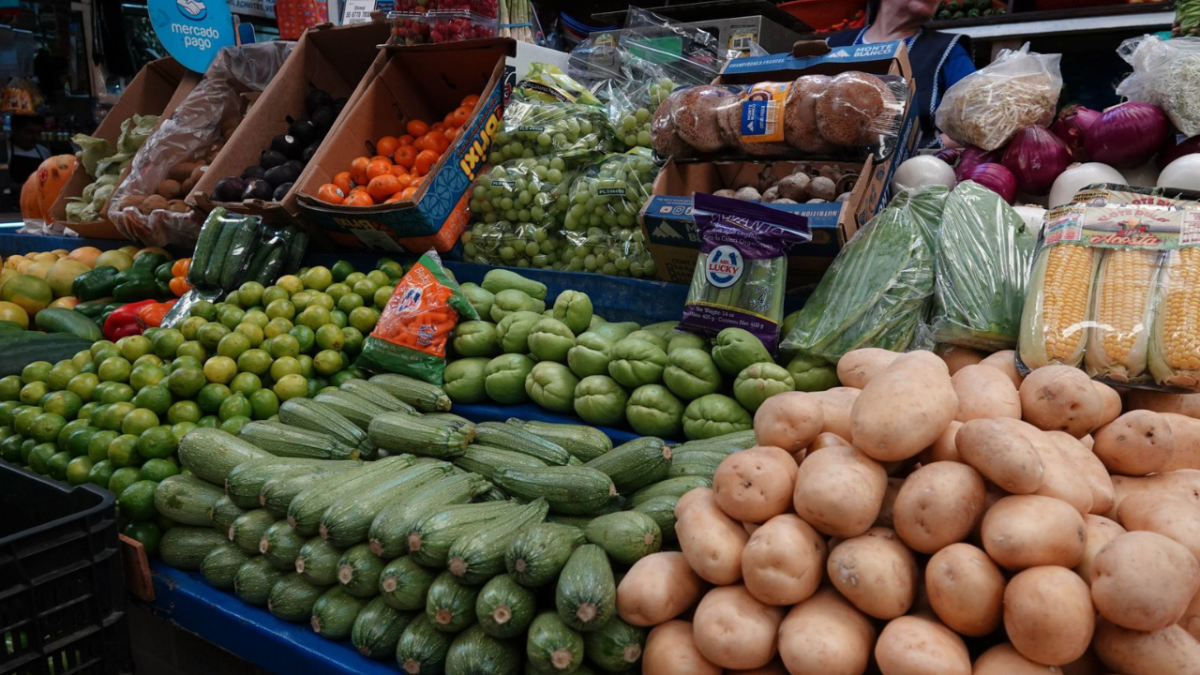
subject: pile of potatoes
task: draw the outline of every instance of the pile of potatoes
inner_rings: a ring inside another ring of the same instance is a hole
[[[994,354],[912,352],[903,355],[868,348],[847,354],[837,366],[843,386],[820,393],[786,393],[770,398],[753,419],[758,446],[729,456],[718,468],[711,486],[686,493],[675,510],[681,552],[659,552],[636,562],[618,586],[617,611],[630,624],[653,627],[645,647],[643,672],[649,675],[791,674],[797,675],[1035,675],[1200,675],[1200,425],[1200,397],[1137,392],[1126,397],[1069,366],[1048,366],[1021,377],[1011,351]]]

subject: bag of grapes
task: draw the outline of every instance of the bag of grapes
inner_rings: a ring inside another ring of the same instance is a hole
[[[479,177],[472,189],[469,207],[472,227],[462,236],[466,260],[485,264],[550,268],[558,261],[561,238],[558,234],[569,203],[569,190],[576,173],[567,168],[566,162],[560,157],[545,156],[507,161],[494,167]]]
[[[711,338],[725,328],[734,327],[746,330],[758,338],[771,353],[775,352],[782,320],[788,251],[795,245],[811,241],[812,236],[806,217],[781,211],[761,204],[697,193],[694,197],[693,213],[702,243],[679,328]]]
[[[643,233],[639,227],[609,231],[601,227],[589,227],[582,231],[575,232],[563,231],[562,236],[560,269],[598,273],[612,276],[655,279],[658,272],[652,257],[645,246]]]
[[[518,101],[513,98],[505,111],[502,131],[496,136],[497,150],[493,152],[493,162],[497,153],[505,159],[522,157],[527,152],[532,152],[533,156],[551,155],[560,157],[572,166],[592,162],[596,157],[613,151],[615,136],[604,108],[569,102]]]

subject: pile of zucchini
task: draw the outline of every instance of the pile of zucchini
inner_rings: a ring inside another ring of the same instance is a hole
[[[348,639],[361,654],[374,659],[396,659],[403,673],[483,674],[627,672],[639,662],[646,630],[627,624],[614,614],[616,582],[630,564],[675,542],[674,504],[689,489],[709,485],[717,465],[730,453],[755,445],[752,431],[671,447],[658,438],[641,438],[614,448],[606,435],[591,427],[519,421],[475,424],[445,411],[449,403],[439,389],[400,375],[350,381],[314,400],[292,399],[281,408],[278,421],[249,423],[238,438],[216,429],[198,428],[183,439],[178,454],[187,472],[162,481],[154,498],[158,511],[179,524],[164,533],[159,553],[168,566],[200,571],[208,583],[289,622],[308,622],[314,631],[331,640]]]

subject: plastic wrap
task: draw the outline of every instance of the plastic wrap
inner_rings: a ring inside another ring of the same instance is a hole
[[[387,18],[391,25],[391,34],[387,44],[406,46],[425,44],[434,44],[495,37],[498,29],[496,16],[489,17],[464,9],[447,9],[423,12],[405,11],[388,12]]]
[[[158,193],[160,187],[178,165],[204,158],[216,144],[224,141],[222,121],[241,115],[244,103],[242,94],[251,91],[262,91],[279,70],[295,43],[276,41],[223,48],[217,55],[202,81],[179,105],[171,118],[165,120],[143,145],[134,158],[128,178],[118,188],[109,202],[108,217],[123,235],[149,246],[164,246],[170,244],[190,245],[196,241],[203,216],[193,209],[138,208]]]
[[[473,227],[463,235],[465,259],[485,264],[547,268],[554,267],[560,260],[561,239],[557,234],[569,204],[568,191],[575,174],[561,158],[541,157],[512,160],[494,167],[478,179],[472,190],[469,206]]]
[[[579,103],[564,102],[520,101],[513,98],[509,103],[504,115],[502,131],[496,135],[492,153],[492,162],[523,157],[552,156],[561,158],[571,165],[587,164],[596,157],[613,151],[615,135],[603,108]]]
[[[1013,348],[1016,344],[1029,269],[1036,238],[1019,215],[995,192],[971,181],[963,181],[952,191],[946,201],[934,252],[936,306],[932,324],[933,340],[940,344],[950,344],[992,352]]]
[[[1118,85],[1116,93],[1130,100],[1152,103],[1161,107],[1178,130],[1188,137],[1200,135],[1200,37],[1183,37],[1165,40],[1156,35],[1148,35],[1124,41],[1117,51],[1133,68],[1133,73]]]
[[[203,222],[186,280],[193,287],[204,290],[219,289],[227,291],[235,289],[245,281],[255,280],[268,286],[290,258],[288,246],[297,238],[293,228],[270,228],[263,226],[261,217],[228,213],[223,207],[215,207]]]
[[[986,151],[996,150],[1005,146],[1021,128],[1032,125],[1048,126],[1053,121],[1063,81],[1060,70],[1061,55],[1031,53],[1027,42],[1020,50],[1001,50],[992,63],[964,78],[947,89],[936,112],[935,121],[938,128],[959,144],[979,147]]]
[[[944,186],[931,186],[916,192],[904,191],[845,244],[802,309],[791,332],[782,340],[781,351],[788,357],[798,354],[835,363],[846,353],[859,348],[874,347],[903,352],[911,346],[933,297],[934,289],[933,248],[948,191]]]

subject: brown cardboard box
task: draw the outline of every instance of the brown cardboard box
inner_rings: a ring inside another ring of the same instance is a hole
[[[305,99],[312,86],[324,90],[334,99],[347,98],[348,102],[326,137],[330,138],[378,69],[378,46],[386,42],[390,30],[388,24],[365,23],[341,27],[324,24],[307,30],[276,76],[258,98],[243,121],[187,200],[188,204],[206,213],[217,205],[209,196],[221,178],[240,175],[246,167],[257,164],[261,153],[269,147],[273,137],[287,132],[289,123],[286,118],[299,119],[306,116]],[[262,216],[269,223],[288,222],[299,213],[296,203],[296,191],[292,190],[281,202],[255,200],[221,205],[231,212]]]
[[[166,119],[200,81],[201,76],[188,70],[172,58],[168,57],[147,63],[130,83],[125,92],[109,112],[92,135],[107,140],[115,145],[121,132],[121,123],[135,114],[141,115],[152,114],[160,115],[159,123]],[[86,223],[70,223],[66,221],[66,206],[69,198],[80,196],[84,188],[93,180],[80,168],[65,185],[51,209],[50,215],[55,222],[62,222],[85,238],[120,239],[125,238],[107,218]]]

